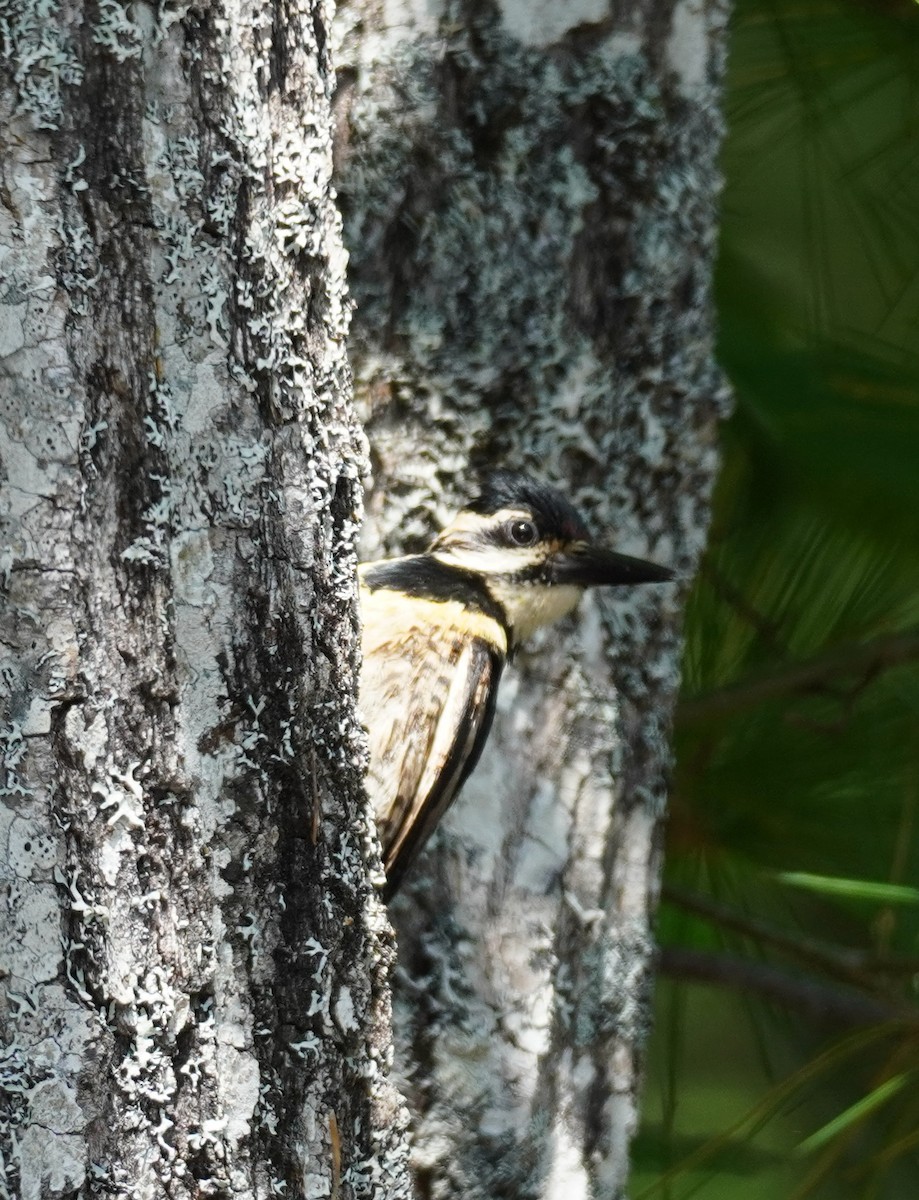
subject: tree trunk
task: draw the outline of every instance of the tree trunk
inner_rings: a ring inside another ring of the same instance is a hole
[[[330,188],[332,75],[321,3],[158,5],[1,2],[0,7],[0,263],[0,458],[6,538],[0,555],[2,676],[7,693],[1,744],[0,865],[6,894],[0,955],[4,977],[0,1194],[22,1196],[341,1196],[408,1195],[403,1105],[384,1079],[389,1040],[385,974],[393,952],[390,930],[367,881],[361,772],[365,739],[355,720],[354,536],[360,513],[357,480],[363,449],[351,406],[344,343],[349,320],[339,222]]]
[[[369,432],[374,479],[365,549],[369,554],[419,548],[473,489],[476,468],[512,464],[568,486],[594,529],[617,547],[691,572],[704,543],[716,458],[716,423],[727,401],[713,355],[712,277],[725,5],[649,0],[614,8],[595,3],[501,5],[475,0],[444,5],[352,1],[339,14],[338,160],[357,316],[352,338],[356,389]],[[651,933],[668,760],[669,715],[677,682],[682,588],[670,586],[589,598],[577,620],[535,642],[505,677],[495,726],[485,756],[393,911],[398,933],[397,1055],[415,1127],[414,1158],[421,1197],[611,1200],[623,1193],[649,1016]]]

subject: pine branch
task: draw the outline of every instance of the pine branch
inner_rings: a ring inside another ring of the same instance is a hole
[[[663,947],[658,951],[657,968],[659,972],[672,978],[707,983],[744,992],[751,992],[823,1023],[851,1026],[873,1025],[892,1021],[919,1026],[919,1015],[914,1010],[853,991],[836,988],[791,973],[767,964],[753,962],[725,954],[674,947]]]
[[[919,630],[877,638],[862,644],[853,644],[834,649],[805,662],[786,664],[777,669],[713,691],[684,699],[677,707],[676,724],[681,727],[720,720],[741,712],[745,712],[771,700],[795,695],[827,692],[840,676],[854,676],[858,679],[852,691],[856,693],[884,671],[919,660]]]

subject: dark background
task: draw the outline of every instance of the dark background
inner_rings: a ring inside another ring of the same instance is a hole
[[[709,548],[689,609],[664,894],[658,927],[662,956],[642,1130],[637,1145],[631,1197],[767,1200],[914,1200],[919,1193],[919,405],[919,6],[909,0],[737,0],[730,39],[722,233],[717,286],[721,359],[736,389],[736,413],[723,431],[724,463]]]

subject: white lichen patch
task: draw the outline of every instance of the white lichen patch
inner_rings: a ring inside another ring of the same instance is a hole
[[[28,1124],[17,1145],[14,1162],[22,1181],[21,1200],[44,1200],[44,1196],[59,1196],[73,1193],[84,1184],[86,1177],[86,1166],[83,1137],[59,1133],[32,1120],[30,1112]]]
[[[128,6],[117,0],[98,0],[98,16],[92,27],[92,37],[95,43],[110,54],[120,63],[132,58],[139,57],[142,51],[144,30],[141,24],[130,16]],[[143,12],[145,5],[139,4],[130,6]]]
[[[85,1158],[82,1153],[82,1132],[88,1120],[74,1089],[62,1073],[80,1065],[82,1055],[94,1035],[93,1021],[87,1012],[79,1009],[60,986],[31,984],[19,992],[14,985],[8,990],[16,1034],[0,1054],[0,1084],[7,1102],[0,1113],[0,1136],[6,1141],[18,1126],[10,1155],[3,1160],[0,1188],[14,1186],[18,1196],[41,1197],[65,1192],[80,1185],[85,1174]],[[54,1030],[53,1036],[45,1036],[45,1028]]]
[[[6,358],[20,349],[25,345],[26,337],[24,327],[24,323],[27,307],[27,303],[15,304],[0,304],[0,359]]]
[[[705,20],[706,0],[678,0],[672,11],[670,32],[666,42],[667,61],[677,76],[684,94],[691,97],[708,85],[712,62],[712,47]]]
[[[561,1114],[555,1121],[549,1139],[549,1167],[546,1185],[546,1196],[564,1196],[573,1200],[588,1200],[594,1194],[592,1184],[581,1155],[579,1131],[576,1123],[573,1129]]]
[[[565,3],[559,3],[554,0],[500,0],[499,6],[503,25],[509,34],[528,47],[548,47],[558,42],[567,34],[580,26],[599,23],[609,16],[609,0],[571,0]]]
[[[170,542],[170,560],[177,601],[199,609],[212,597],[213,589],[209,582],[214,570],[214,562],[211,550],[211,535],[209,530],[189,530],[178,533]]]
[[[60,840],[49,832],[42,823],[32,817],[22,816],[13,816],[8,832],[5,861],[10,872],[22,879],[40,878],[60,863],[61,849]]]
[[[23,886],[11,888],[7,928],[4,935],[3,958],[6,970],[15,988],[51,981],[57,977],[62,961],[60,938],[60,914],[55,888],[51,885],[34,884],[29,887]]]
[[[217,1055],[217,1063],[223,1121],[222,1133],[230,1145],[238,1144],[250,1135],[256,1110],[260,1096],[260,1074],[258,1064],[252,1056],[250,1047],[240,1050],[221,1040]]]
[[[334,1017],[340,1029],[344,1032],[358,1031],[359,1027],[355,1014],[355,1008],[353,994],[349,988],[343,987],[339,991],[333,1007]]]
[[[18,112],[26,114],[38,129],[57,129],[63,110],[63,93],[68,86],[79,84],[83,76],[83,66],[77,56],[70,29],[60,20],[58,0],[32,0],[32,2],[6,8],[0,18],[0,31],[5,51],[14,66],[14,76],[18,97]]]

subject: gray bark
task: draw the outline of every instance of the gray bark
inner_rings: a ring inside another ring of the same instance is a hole
[[[5,698],[0,745],[0,873],[3,877],[0,1194],[23,1196],[356,1196],[408,1194],[403,1106],[385,1080],[389,1038],[385,974],[393,953],[390,928],[368,885],[363,844],[370,839],[360,790],[365,738],[355,720],[354,549],[363,445],[353,415],[344,349],[349,314],[339,222],[331,189],[330,99],[333,85],[323,4],[229,1],[199,6],[0,2],[0,347],[2,511],[0,641]]]
[[[666,0],[422,4],[352,0],[339,13],[338,173],[357,305],[352,360],[374,464],[365,553],[417,549],[474,488],[475,468],[512,464],[568,486],[595,530],[620,549],[692,571],[704,542],[716,457],[716,423],[727,397],[713,358],[712,282],[725,4]],[[440,1198],[610,1200],[624,1192],[648,1024],[653,915],[668,757],[669,714],[677,682],[682,587],[589,598],[578,618],[530,647],[503,681],[498,717],[485,757],[393,912],[400,947],[396,995],[397,1055],[415,1127],[414,1158],[421,1196]]]

